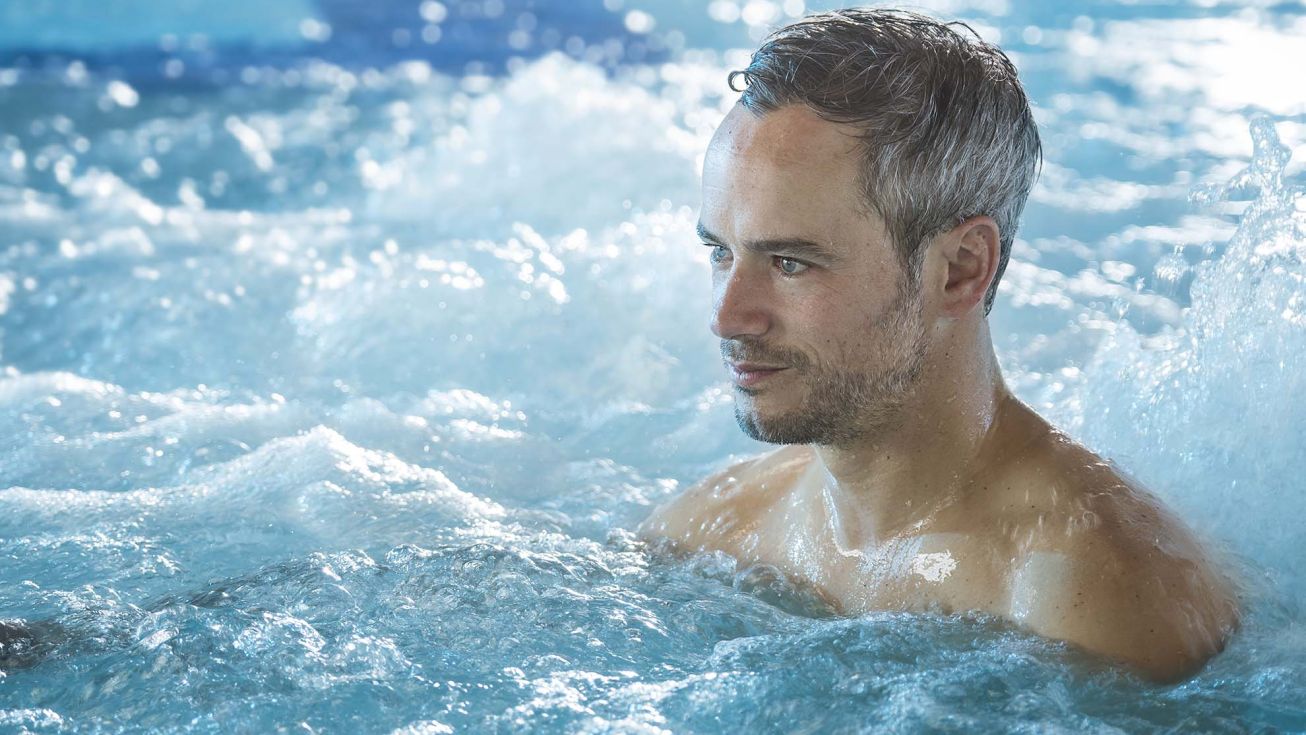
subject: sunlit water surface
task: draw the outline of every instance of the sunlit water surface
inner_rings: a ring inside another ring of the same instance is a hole
[[[1048,156],[992,318],[1000,359],[1017,394],[1148,484],[1241,572],[1249,618],[1227,651],[1186,684],[1155,687],[987,618],[889,614],[837,619],[765,568],[739,569],[725,556],[673,560],[635,541],[631,531],[650,508],[715,467],[762,449],[739,434],[708,321],[708,264],[693,232],[701,151],[733,98],[723,80],[762,29],[802,3],[462,3],[382,3],[369,15],[344,2],[232,2],[216,17],[135,2],[4,5],[0,17],[0,393],[0,616],[35,636],[9,645],[10,668],[0,675],[0,730],[51,733],[136,729],[273,732],[811,732],[1306,731],[1306,566],[1302,553],[1306,328],[1306,202],[1301,191],[1306,20],[1289,6],[1209,7],[937,2],[1013,52],[1035,101]]]

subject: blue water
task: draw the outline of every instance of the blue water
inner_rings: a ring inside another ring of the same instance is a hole
[[[1018,395],[1148,484],[1240,572],[1249,617],[1229,648],[1190,682],[1156,687],[989,618],[892,614],[839,619],[766,567],[740,569],[724,555],[677,560],[637,542],[631,531],[652,506],[723,463],[764,449],[739,434],[708,322],[708,267],[693,232],[701,151],[733,98],[724,80],[759,36],[802,3],[515,0],[446,3],[277,0],[226,2],[0,2],[0,618],[31,637],[13,641],[0,680],[0,732],[492,732],[1306,732],[1306,563],[1303,558],[1306,313],[1306,94],[1295,73],[1306,61],[1306,10],[1286,3],[942,2],[924,6],[965,20],[1012,52],[1035,103],[1047,157],[991,319],[1000,361]]]

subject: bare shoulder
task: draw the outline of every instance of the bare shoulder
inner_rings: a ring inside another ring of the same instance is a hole
[[[654,509],[636,531],[645,540],[668,538],[676,548],[688,551],[718,549],[737,556],[756,532],[767,510],[791,487],[812,460],[812,450],[805,446],[787,446],[734,464],[690,486],[674,498]]]
[[[1150,678],[1169,681],[1191,674],[1219,650],[1237,624],[1239,612],[1230,582],[1218,571],[1192,532],[1152,494],[1121,470],[1053,429],[1023,453],[1022,461],[1006,473],[1004,508],[1013,534],[1010,617],[1042,635],[1069,641],[1085,649],[1126,663]]]

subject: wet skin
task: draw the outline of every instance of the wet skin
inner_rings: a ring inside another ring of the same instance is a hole
[[[999,233],[991,217],[974,216],[929,241],[918,284],[906,279],[881,220],[861,203],[854,131],[793,105],[759,116],[737,105],[719,127],[705,158],[700,230],[711,253],[715,302],[711,328],[721,339],[741,426],[759,438],[788,445],[709,477],[654,511],[638,530],[646,540],[666,539],[682,551],[722,550],[746,565],[768,563],[812,587],[844,614],[891,610],[978,611],[1002,617],[1033,631],[1127,664],[1145,676],[1168,682],[1191,674],[1221,648],[1240,616],[1232,589],[1182,523],[1125,474],[1059,432],[1008,393],[995,359],[982,300],[997,268]]]

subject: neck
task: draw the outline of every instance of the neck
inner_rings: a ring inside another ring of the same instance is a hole
[[[921,529],[937,511],[962,497],[969,479],[981,465],[984,446],[1005,403],[1014,402],[1003,383],[985,320],[981,319],[974,329],[957,329],[951,334],[941,335],[932,348],[914,391],[903,406],[899,420],[891,429],[871,433],[846,446],[816,446],[824,496],[842,544],[858,547],[875,544]]]

